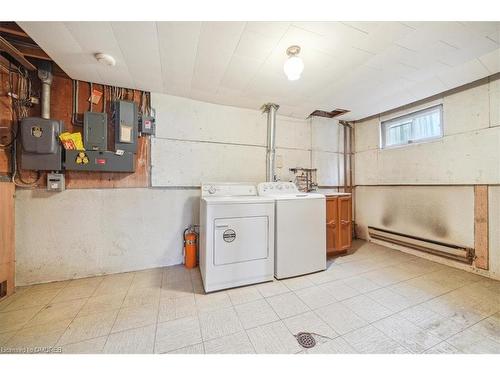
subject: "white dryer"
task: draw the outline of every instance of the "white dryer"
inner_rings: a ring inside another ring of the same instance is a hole
[[[315,193],[301,193],[293,182],[265,182],[258,184],[258,196],[274,198],[275,202],[275,278],[280,279],[292,277],[324,270],[326,269],[326,199],[324,195]]]
[[[208,292],[273,280],[274,271],[274,199],[267,197],[258,197],[255,185],[228,183],[202,184],[200,211],[200,269],[205,291]]]

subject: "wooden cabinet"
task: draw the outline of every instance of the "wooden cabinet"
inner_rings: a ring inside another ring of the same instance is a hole
[[[326,236],[327,252],[331,254],[346,252],[351,246],[352,240],[352,211],[351,204],[352,200],[350,195],[326,195]]]
[[[14,207],[14,196],[15,188],[14,184],[6,182],[0,182],[0,301],[14,292]]]

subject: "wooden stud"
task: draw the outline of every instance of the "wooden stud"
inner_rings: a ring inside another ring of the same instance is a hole
[[[12,183],[0,182],[0,256],[0,282],[7,281],[7,296],[14,292],[14,267],[15,261],[14,248],[15,244],[14,223],[14,199],[15,185]]]
[[[0,26],[0,32],[8,34],[26,38],[29,38],[29,35],[23,31],[12,29],[4,26]]]
[[[474,265],[478,268],[487,270],[489,267],[489,246],[488,223],[488,185],[476,185],[474,188],[474,238],[475,258]]]
[[[2,50],[8,53],[27,69],[32,71],[36,70],[36,67],[27,60],[21,52],[5,39],[4,38],[0,36],[0,50]]]

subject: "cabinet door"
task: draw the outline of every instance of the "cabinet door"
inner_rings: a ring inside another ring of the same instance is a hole
[[[352,227],[351,204],[351,196],[343,196],[338,198],[338,229],[337,250],[344,250],[348,249],[351,245],[352,239]]]
[[[337,242],[338,233],[337,235],[338,225],[337,219],[338,217],[338,201],[336,197],[332,198],[328,197],[326,200],[326,242],[327,252],[335,251],[337,248]]]

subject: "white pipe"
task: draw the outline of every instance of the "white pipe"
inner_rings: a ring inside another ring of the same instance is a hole
[[[267,113],[267,143],[266,166],[266,181],[273,182],[277,180],[275,169],[275,145],[276,123],[276,112],[280,106],[273,103],[270,103],[263,105],[263,112]]]

